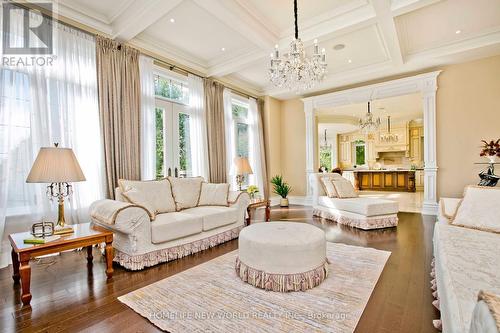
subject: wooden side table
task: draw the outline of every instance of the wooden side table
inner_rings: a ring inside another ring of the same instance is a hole
[[[257,208],[261,207],[265,207],[265,220],[266,222],[270,221],[270,200],[264,200],[266,199],[262,200],[256,201],[251,201],[251,202],[247,208],[247,215],[248,213],[247,221],[246,225],[250,225],[253,213]]]
[[[96,244],[106,243],[105,251],[107,268],[106,272],[108,280],[112,277],[113,271],[112,263],[113,257],[113,249],[112,245],[113,239],[113,233],[103,228],[97,226],[93,226],[89,223],[74,225],[74,233],[66,235],[62,235],[60,239],[43,244],[25,244],[24,239],[34,237],[28,232],[10,234],[9,238],[12,248],[13,279],[15,284],[21,282],[22,290],[22,294],[21,298],[23,305],[29,305],[32,297],[30,290],[31,269],[29,263],[30,259],[35,257],[83,247],[87,248],[87,260],[88,264],[92,264],[93,257],[92,254],[92,246]]]

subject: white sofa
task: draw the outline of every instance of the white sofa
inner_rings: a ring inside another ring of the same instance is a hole
[[[236,238],[245,224],[245,215],[250,199],[247,193],[239,192],[229,192],[228,200],[229,206],[199,206],[174,212],[158,214],[152,222],[147,211],[140,207],[130,205],[121,194],[121,189],[117,188],[115,192],[116,201],[107,199],[94,202],[90,208],[90,215],[93,223],[113,231],[114,235],[113,246],[115,250],[114,261],[126,268],[132,270],[137,270],[186,256],[209,248]],[[114,217],[113,223],[108,223],[96,217],[97,211],[101,212],[105,211]]]
[[[442,332],[459,333],[498,333],[495,321],[483,301],[477,302],[479,290],[483,290],[500,295],[500,234],[457,226],[448,223],[456,211],[461,199],[451,198],[441,198],[438,221],[435,225],[433,242],[434,250],[434,267],[432,275],[436,277],[432,282],[432,288],[438,290],[435,294],[438,300],[434,303],[440,310],[441,320],[435,321],[435,326],[442,326]]]
[[[331,198],[327,196],[321,183],[321,177],[341,177],[340,175],[331,173],[312,173],[309,179],[313,198],[313,215],[335,221],[338,223],[366,230],[384,228],[397,226],[398,220],[397,214],[399,210],[397,202],[389,200],[374,198],[363,197],[349,198]]]

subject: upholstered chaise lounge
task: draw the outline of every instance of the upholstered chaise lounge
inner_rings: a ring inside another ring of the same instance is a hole
[[[358,197],[342,198],[328,196],[322,182],[322,178],[342,180],[348,182],[348,181],[340,175],[335,173],[315,173],[310,176],[310,184],[312,189],[313,201],[313,215],[334,221],[338,223],[366,230],[391,227],[397,226],[398,222],[398,203],[394,201],[375,198]]]
[[[201,205],[200,191],[194,195],[199,196],[193,207],[179,209],[178,201],[173,210],[151,216],[150,211],[142,205],[130,203],[123,195],[123,188],[116,188],[115,200],[100,200],[93,203],[90,208],[91,222],[114,231],[114,237],[113,246],[115,250],[114,261],[128,269],[137,270],[186,256],[209,248],[238,237],[239,233],[244,226],[246,210],[251,199],[246,193],[229,191],[223,196],[224,202],[211,205]],[[188,186],[180,186],[181,191],[190,191]],[[152,200],[167,200],[156,195]],[[206,198],[213,198],[213,193],[207,193]]]

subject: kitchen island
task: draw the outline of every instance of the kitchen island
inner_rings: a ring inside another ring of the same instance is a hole
[[[398,169],[394,170],[348,170],[344,171],[346,178],[350,178],[354,180],[354,187],[358,190],[386,191],[415,192],[415,170],[403,169]]]

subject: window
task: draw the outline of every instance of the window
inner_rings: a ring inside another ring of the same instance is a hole
[[[155,101],[156,155],[156,178],[159,179],[166,176],[185,177],[192,176],[191,158],[190,129],[190,117],[187,105],[189,94],[187,83],[177,79],[171,78],[162,74],[157,74],[154,76],[155,86],[155,93],[156,97]]]
[[[236,156],[243,157],[249,157],[249,137],[248,114],[248,106],[238,101],[233,100],[232,110],[234,122],[236,147]]]
[[[240,157],[249,157],[249,136],[248,109],[248,103],[233,98],[232,103],[232,110],[235,144],[235,156]],[[249,185],[249,177],[245,177],[243,183],[245,187]]]
[[[191,152],[190,139],[190,115],[183,113],[179,113],[178,118],[179,116],[179,172],[181,177],[185,177],[192,176],[191,171],[192,170],[190,157],[191,157],[190,150]]]
[[[320,151],[320,166],[325,168],[330,171],[331,169],[332,171],[332,149],[330,148],[321,148]]]
[[[164,110],[160,108],[156,107],[155,112],[156,144],[156,178],[159,179],[163,178],[165,174],[164,165],[165,144],[164,141],[165,136],[164,135]]]
[[[186,83],[170,78],[157,74],[154,76],[155,90],[155,95],[160,98],[165,98],[165,99],[186,104],[188,103],[188,88]]]
[[[366,164],[366,145],[364,141],[362,140],[357,140],[356,142],[355,140],[354,151],[354,155],[355,165],[361,166]]]

